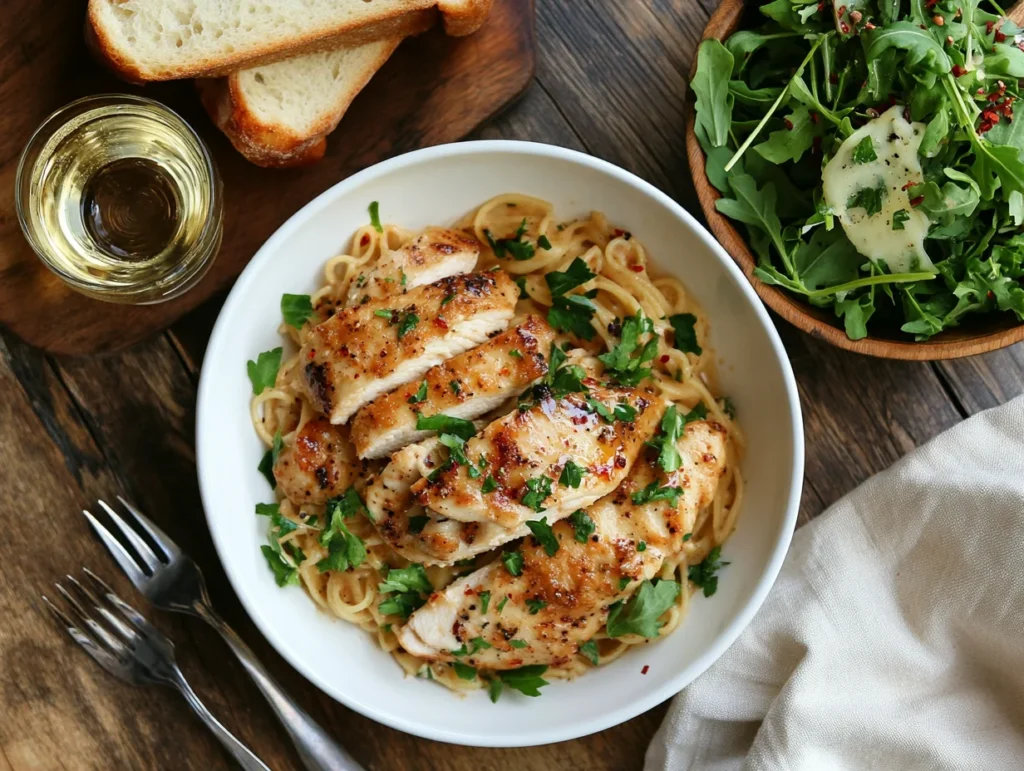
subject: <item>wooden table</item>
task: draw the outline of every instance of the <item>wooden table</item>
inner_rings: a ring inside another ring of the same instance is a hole
[[[193,446],[195,390],[201,358],[221,297],[158,337],[121,354],[90,358],[53,358],[39,354],[0,329],[0,482],[6,510],[0,544],[0,716],[0,771],[34,769],[227,769],[233,766],[179,698],[169,691],[130,689],[107,675],[70,644],[40,612],[38,594],[62,574],[85,564],[101,570],[125,596],[133,596],[77,511],[94,500],[123,492],[135,500],[197,559],[208,576],[215,603],[285,686],[371,770],[488,771],[492,769],[618,771],[641,768],[644,752],[665,711],[665,704],[619,727],[573,742],[525,750],[492,750],[456,747],[417,739],[374,723],[337,704],[302,679],[263,640],[237,602],[216,559],[199,504]],[[539,57],[536,80],[521,102],[479,133],[480,138],[516,138],[547,142],[584,150],[638,173],[698,213],[684,158],[685,73],[714,0],[646,0],[620,4],[596,0],[537,0]],[[796,371],[805,416],[807,467],[800,521],[805,523],[863,480],[963,418],[1024,391],[1024,346],[981,357],[939,364],[896,363],[857,357],[820,344],[780,322],[780,329]],[[207,705],[276,770],[300,768],[283,731],[219,638],[199,623],[163,614],[157,624],[175,640],[181,666]],[[6,179],[1,188],[9,196],[13,180]]]

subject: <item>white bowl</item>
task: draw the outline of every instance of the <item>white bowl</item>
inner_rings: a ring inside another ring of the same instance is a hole
[[[362,171],[323,193],[287,221],[258,252],[237,281],[217,320],[203,364],[197,407],[197,460],[202,497],[213,539],[228,576],[249,614],[282,656],[318,687],[350,708],[397,729],[431,739],[477,746],[526,746],[572,739],[624,722],[676,694],[712,664],[749,623],[775,579],[794,531],[803,473],[802,423],[794,376],[779,337],[751,287],[719,244],[683,209],[658,190],[628,172],[586,155],[555,147],[524,142],[486,141],[434,147],[401,156]],[[635,233],[658,265],[682,279],[707,311],[724,393],[732,397],[749,441],[744,467],[748,491],[737,531],[725,546],[719,589],[712,598],[695,597],[685,624],[669,637],[638,649],[571,682],[554,681],[535,699],[508,691],[493,705],[483,690],[462,698],[431,682],[410,677],[361,630],[321,612],[299,587],[277,588],[258,548],[266,539],[267,521],[254,515],[254,504],[272,500],[271,491],[256,467],[264,451],[250,424],[246,360],[279,345],[280,294],[309,292],[321,284],[323,262],[346,247],[354,230],[367,221],[367,204],[379,200],[382,219],[412,228],[451,223],[494,195],[516,191],[550,200],[562,218],[603,210],[614,225]]]

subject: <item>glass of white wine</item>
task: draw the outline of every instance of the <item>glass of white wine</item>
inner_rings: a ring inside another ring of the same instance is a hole
[[[197,283],[213,262],[222,238],[222,185],[215,165],[203,141],[179,115],[157,102],[132,95],[110,94],[82,98],[56,111],[41,124],[22,153],[16,176],[16,202],[20,225],[28,241],[45,265],[78,291],[103,301],[138,304],[156,303],[176,297]]]

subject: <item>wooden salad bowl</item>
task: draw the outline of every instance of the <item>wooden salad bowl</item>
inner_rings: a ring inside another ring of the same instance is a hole
[[[970,319],[957,328],[946,330],[925,341],[918,342],[898,328],[874,330],[868,337],[858,340],[847,338],[842,322],[830,308],[818,308],[782,288],[766,284],[754,275],[757,259],[734,222],[717,211],[715,203],[720,196],[705,174],[705,157],[695,135],[695,111],[691,100],[686,123],[686,143],[689,166],[700,204],[711,231],[741,269],[761,299],[774,311],[795,326],[814,337],[849,351],[883,358],[920,361],[958,358],[993,351],[1024,340],[1024,324],[1008,313]],[[745,8],[744,0],[723,0],[709,20],[702,37],[723,40],[739,28],[742,17],[753,9]],[[1010,15],[1016,19],[1024,6],[1021,2]],[[696,56],[690,73],[692,77],[696,68]]]

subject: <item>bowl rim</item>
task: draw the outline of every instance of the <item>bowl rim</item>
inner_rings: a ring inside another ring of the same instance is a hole
[[[756,293],[771,309],[802,331],[842,349],[875,357],[901,360],[926,361],[953,359],[994,351],[1024,340],[1024,321],[1007,328],[953,340],[942,340],[943,333],[923,342],[892,340],[869,336],[859,340],[851,340],[840,326],[817,319],[806,310],[810,306],[782,289],[762,282],[753,273],[757,260],[738,228],[715,208],[715,201],[722,196],[705,175],[706,157],[696,138],[694,100],[688,95],[686,102],[685,144],[691,176],[703,214],[710,228],[725,250],[739,266]],[[701,35],[701,42],[710,38],[722,40],[724,32],[737,23],[746,9],[743,0],[722,0],[710,17]],[[697,53],[695,49],[690,71],[691,80],[696,67]]]
[[[257,628],[283,658],[315,686],[340,703],[380,723],[426,739],[484,747],[513,747],[534,746],[578,738],[618,725],[637,716],[677,694],[720,658],[750,623],[778,576],[795,530],[803,484],[805,450],[801,407],[794,372],[781,340],[765,308],[720,244],[681,206],[657,188],[628,171],[590,155],[556,146],[520,140],[482,140],[447,144],[417,150],[383,161],[333,185],[296,212],[264,243],[240,275],[225,302],[210,335],[197,391],[196,422],[196,465],[205,517],[221,564],[238,599]],[[685,225],[715,256],[748,302],[766,334],[779,368],[790,413],[789,438],[792,443],[792,464],[778,536],[753,591],[739,607],[733,619],[720,630],[713,644],[691,663],[649,690],[644,697],[619,705],[584,724],[566,722],[511,738],[469,739],[455,732],[443,732],[389,715],[352,698],[325,682],[311,665],[293,658],[270,618],[261,609],[258,596],[234,575],[227,556],[232,544],[224,529],[214,525],[211,502],[215,464],[205,461],[202,421],[213,400],[215,385],[206,364],[229,351],[228,321],[244,303],[249,284],[256,279],[258,267],[321,210],[371,179],[411,166],[448,157],[496,154],[528,155],[564,161],[604,173],[646,195]]]

